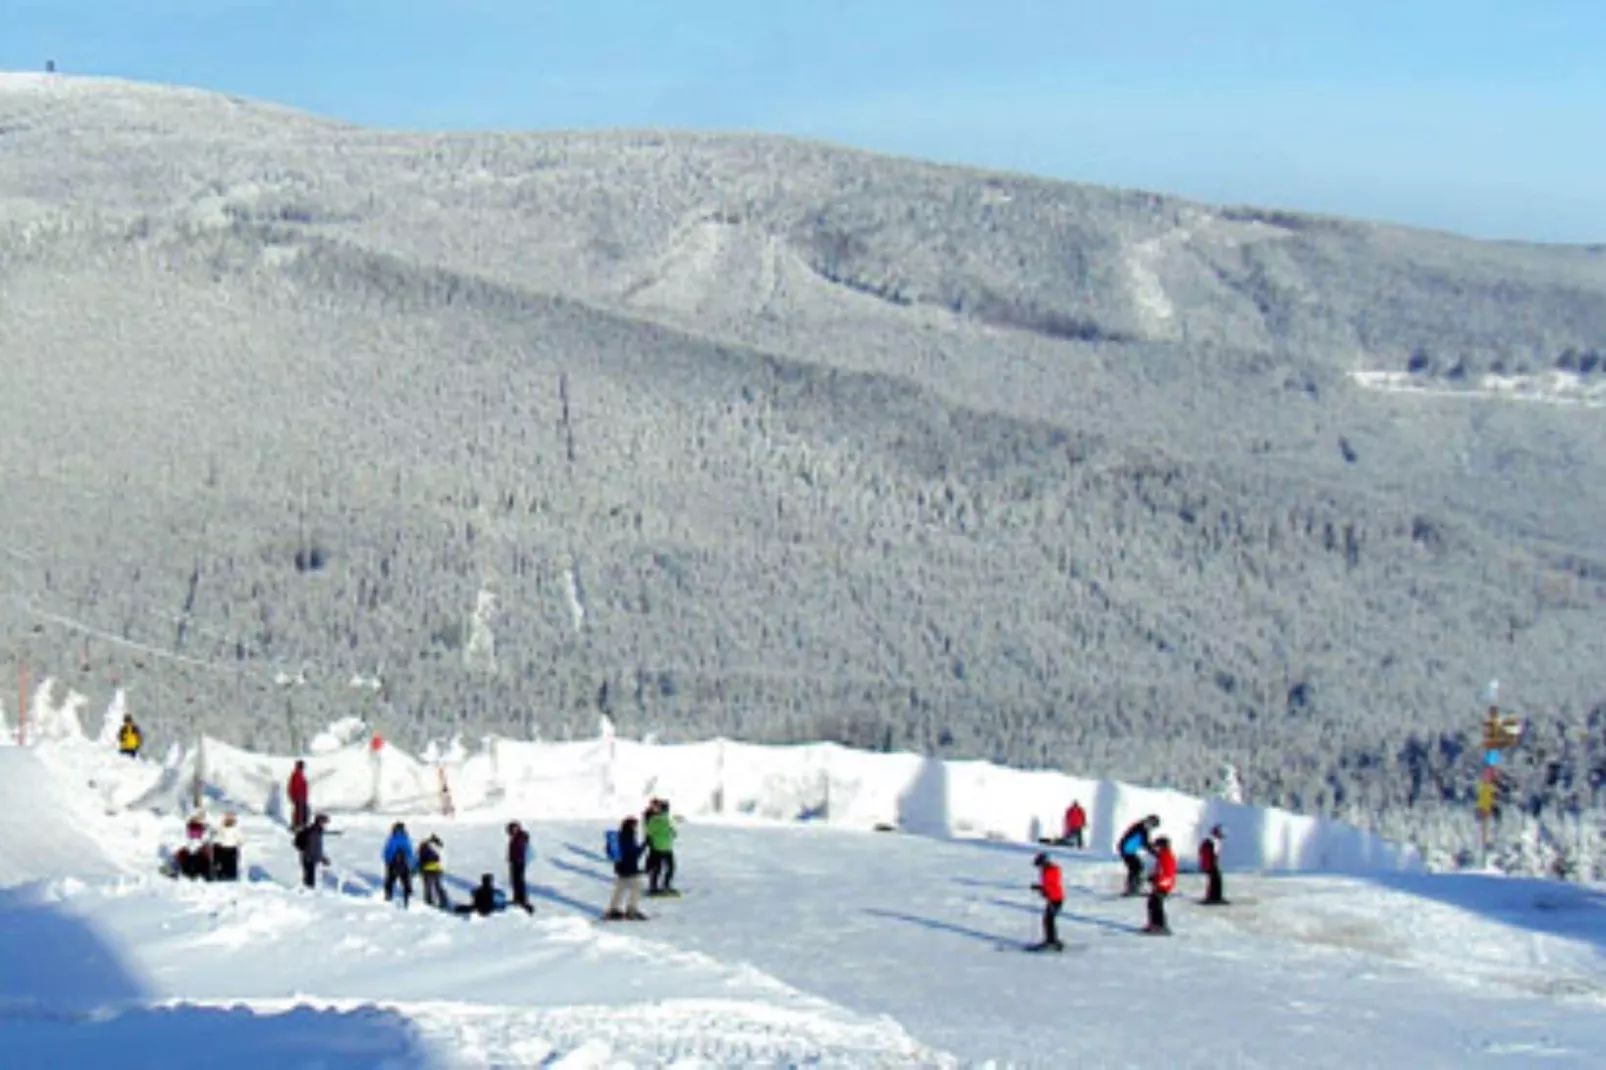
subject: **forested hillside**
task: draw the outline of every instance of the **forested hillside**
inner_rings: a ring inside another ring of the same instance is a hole
[[[1223,761],[1238,765],[1253,801],[1368,817],[1471,798],[1483,685],[1493,676],[1533,727],[1510,805],[1590,805],[1606,768],[1606,552],[1599,535],[1605,437],[1593,387],[1606,346],[1606,259],[1598,251],[1513,245],[943,167],[779,139],[661,133],[430,136],[363,130],[220,97],[123,83],[0,77],[0,650],[103,701],[120,685],[155,742],[204,731],[256,748],[299,747],[316,727],[352,711],[408,743],[449,732],[589,733],[605,712],[628,734],[841,742],[1063,767],[1123,779],[1207,789]]]

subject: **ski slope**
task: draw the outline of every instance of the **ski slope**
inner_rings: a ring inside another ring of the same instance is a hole
[[[1228,873],[1229,909],[1196,906],[1200,879],[1188,874],[1172,910],[1172,939],[1138,936],[1143,902],[1115,897],[1119,868],[1102,852],[1054,851],[1066,866],[1065,955],[1024,955],[1015,949],[1038,933],[1030,846],[710,815],[681,823],[679,900],[646,900],[647,923],[598,923],[611,881],[601,851],[604,822],[589,818],[534,821],[536,913],[467,920],[383,902],[378,851],[393,816],[337,814],[328,851],[336,865],[315,894],[301,891],[287,831],[270,815],[244,816],[246,880],[235,886],[170,881],[153,874],[157,849],[180,839],[182,818],[104,804],[162,776],[160,766],[114,758],[85,744],[0,752],[0,1066],[466,1067],[519,1066],[927,1066],[1426,1067],[1597,1066],[1606,1047],[1606,902],[1597,890],[1545,882],[1381,870],[1371,875]],[[487,871],[505,886],[503,816],[407,817],[414,839],[441,834],[455,898]]]

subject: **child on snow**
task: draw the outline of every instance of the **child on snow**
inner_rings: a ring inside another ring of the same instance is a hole
[[[639,911],[639,900],[641,893],[641,873],[640,858],[643,848],[638,839],[638,821],[632,816],[624,819],[617,833],[616,846],[613,852],[616,878],[604,920],[646,920]]]
[[[1046,853],[1038,853],[1033,861],[1039,872],[1039,880],[1031,887],[1043,897],[1045,904],[1042,920],[1043,928],[1043,941],[1033,949],[1049,948],[1061,952],[1064,947],[1057,935],[1057,918],[1063,907],[1064,895],[1061,869],[1050,858]]]
[[[418,853],[419,870],[422,878],[424,900],[426,904],[445,910],[452,909],[443,886],[444,865],[442,840],[436,835],[431,835],[420,847]]]
[[[1201,843],[1199,849],[1200,870],[1207,876],[1207,891],[1202,903],[1206,905],[1227,905],[1223,893],[1223,880],[1220,864],[1220,854],[1225,834],[1221,824],[1212,827],[1208,835]]]
[[[649,879],[648,896],[677,895],[672,886],[675,869],[674,844],[677,836],[668,801],[659,799],[650,808],[644,831],[650,851],[648,856],[647,873]]]
[[[1143,932],[1158,935],[1170,935],[1165,910],[1165,899],[1175,888],[1177,869],[1177,862],[1168,837],[1160,836],[1155,841],[1155,867],[1150,879],[1151,890],[1148,900],[1148,923]]]
[[[403,822],[396,822],[381,852],[385,869],[384,884],[384,896],[387,902],[393,900],[395,886],[399,883],[402,889],[402,905],[404,909],[409,906],[412,887],[411,874],[417,867],[417,860],[411,840]]]
[[[1128,827],[1118,842],[1118,852],[1127,870],[1124,895],[1135,896],[1140,894],[1144,866],[1139,854],[1144,850],[1154,856],[1155,849],[1150,840],[1151,832],[1161,824],[1157,815],[1149,815]]]
[[[209,881],[213,879],[213,857],[209,826],[204,811],[198,810],[191,815],[186,823],[186,838],[184,846],[175,852],[174,861],[179,874],[191,879],[204,879]]]

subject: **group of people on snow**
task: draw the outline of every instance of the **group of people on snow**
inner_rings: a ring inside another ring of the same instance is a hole
[[[239,864],[243,838],[235,812],[226,812],[215,829],[208,820],[204,810],[198,809],[186,820],[185,843],[173,851],[172,866],[177,876],[210,881],[235,881],[239,879]]]
[[[1154,860],[1147,872],[1147,923],[1142,932],[1153,935],[1170,935],[1165,903],[1177,887],[1178,865],[1169,837],[1155,834],[1161,824],[1159,816],[1150,814],[1130,825],[1117,840],[1117,853],[1126,868],[1123,896],[1140,896],[1145,876],[1144,853]],[[1063,908],[1065,897],[1061,867],[1046,853],[1039,852],[1033,860],[1040,876],[1032,888],[1044,899],[1043,938],[1033,949],[1064,950],[1057,931],[1057,919]],[[1221,825],[1216,823],[1199,845],[1199,870],[1208,880],[1202,905],[1226,905],[1220,861],[1226,833]],[[1069,845],[1075,820],[1075,845],[1080,847],[1087,817],[1077,801],[1066,814],[1066,834],[1061,842]]]

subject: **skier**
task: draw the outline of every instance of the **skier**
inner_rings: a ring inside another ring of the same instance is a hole
[[[645,825],[644,831],[650,850],[647,867],[649,882],[647,896],[679,896],[672,886],[675,869],[674,844],[677,837],[677,831],[669,812],[670,806],[666,800],[656,800],[656,805]]]
[[[1045,853],[1038,853],[1033,861],[1039,872],[1039,881],[1031,887],[1043,897],[1045,904],[1042,919],[1044,939],[1038,944],[1029,946],[1029,950],[1051,949],[1062,952],[1064,948],[1057,935],[1057,918],[1063,906],[1064,896],[1061,868]]]
[[[385,868],[384,887],[384,896],[387,902],[392,901],[395,886],[399,883],[402,889],[402,904],[405,910],[409,905],[412,888],[411,874],[417,867],[417,860],[411,840],[403,822],[396,822],[381,852]]]
[[[1223,892],[1223,878],[1220,866],[1220,856],[1225,834],[1221,824],[1212,827],[1208,835],[1201,843],[1199,849],[1200,868],[1207,878],[1207,891],[1202,903],[1206,905],[1227,905]]]
[[[288,781],[287,794],[292,806],[291,827],[293,831],[298,831],[307,825],[310,820],[309,794],[304,761],[297,760]]]
[[[1144,866],[1139,854],[1142,850],[1154,855],[1155,851],[1150,839],[1151,832],[1161,824],[1157,815],[1149,815],[1128,827],[1118,842],[1118,852],[1126,867],[1127,872],[1124,896],[1135,896],[1140,894]]]
[[[647,920],[639,911],[639,900],[641,892],[641,873],[640,858],[643,848],[638,839],[637,830],[638,826],[637,817],[626,817],[617,832],[616,841],[610,854],[614,859],[615,881],[610,901],[603,920]]]
[[[505,909],[506,904],[497,902],[497,894],[491,874],[483,874],[480,885],[475,888],[469,903],[459,904],[454,908],[454,912],[459,915],[477,914],[487,916]]]
[[[228,812],[224,815],[221,827],[215,833],[212,843],[212,857],[215,879],[222,881],[237,881],[239,872],[239,860],[242,837],[237,821],[237,815],[233,812]]]
[[[424,900],[427,905],[449,910],[451,906],[442,884],[444,871],[442,842],[437,835],[431,835],[421,845],[418,852],[419,871],[422,879]]]
[[[1061,843],[1066,846],[1079,849],[1084,847],[1084,835],[1087,822],[1087,815],[1079,800],[1074,800],[1065,813],[1064,826],[1064,833]]]
[[[1156,935],[1170,935],[1165,910],[1165,899],[1175,889],[1177,862],[1168,838],[1161,835],[1154,842],[1155,850],[1155,866],[1150,878],[1151,890],[1148,900],[1148,923],[1143,932]]]
[[[528,899],[526,880],[526,868],[533,855],[529,835],[518,822],[510,822],[506,829],[509,837],[508,858],[512,903],[533,914],[533,908]]]
[[[120,754],[130,758],[137,758],[143,742],[142,733],[129,714],[125,714],[118,734],[118,745]]]
[[[294,842],[300,856],[304,888],[316,888],[316,871],[320,865],[327,866],[331,864],[324,853],[324,839],[328,822],[328,816],[320,813],[312,823],[304,826],[297,831]]]

